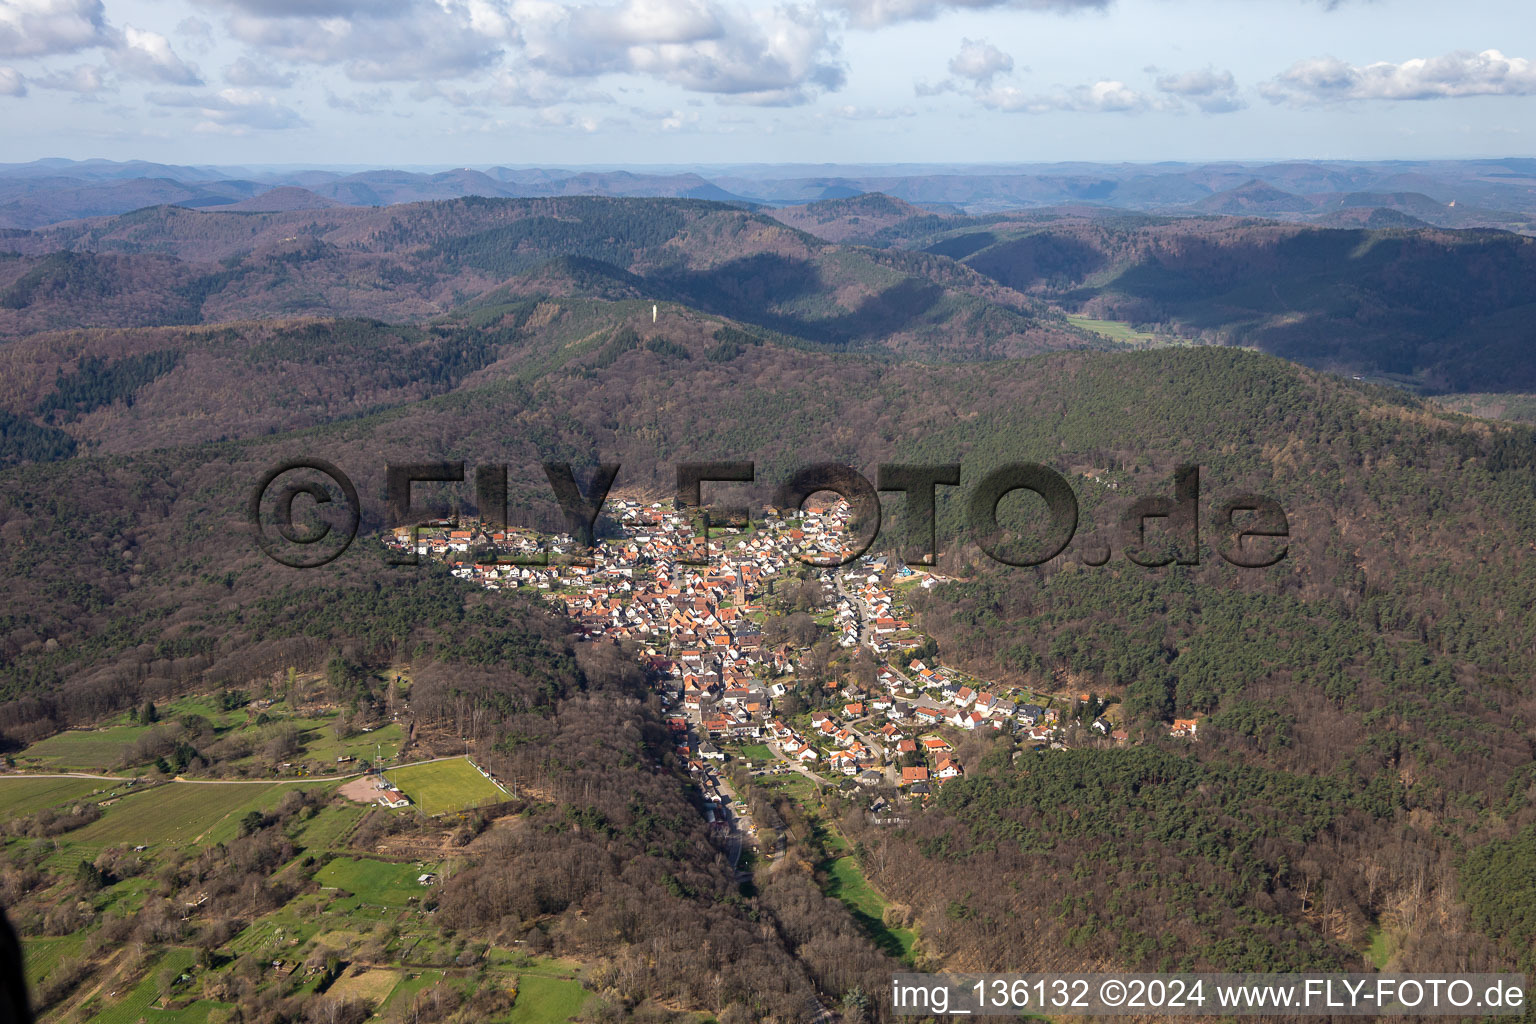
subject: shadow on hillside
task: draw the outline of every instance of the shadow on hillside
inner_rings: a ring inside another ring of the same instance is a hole
[[[696,308],[831,346],[853,346],[880,339],[904,329],[933,309],[944,295],[942,286],[911,277],[863,301],[851,312],[838,305],[834,295],[835,285],[826,281],[814,262],[771,254],[756,254],[705,270],[673,272],[654,279]]]
[[[1092,244],[1072,237],[1047,233],[1036,233],[978,250],[962,259],[972,268],[1004,285],[1024,292],[1042,283],[1062,287],[1079,282],[1109,265],[1109,256]]]

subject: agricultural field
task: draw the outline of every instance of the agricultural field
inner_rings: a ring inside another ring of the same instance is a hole
[[[296,837],[296,841],[306,849],[318,851],[342,849],[345,838],[360,821],[366,812],[366,808],[350,805],[331,804],[325,807],[313,818],[306,822]]]
[[[314,877],[322,887],[339,889],[351,893],[364,903],[404,907],[414,898],[421,898],[431,893],[433,887],[417,882],[418,876],[427,873],[435,874],[440,870],[437,864],[418,865],[411,863],[394,863],[368,859],[338,858],[325,865]]]
[[[466,758],[453,759],[389,770],[385,775],[425,813],[432,816],[463,810],[508,799],[508,794],[481,774]]]
[[[197,753],[241,774],[266,775],[283,765],[285,774],[347,775],[359,771],[361,761],[390,763],[397,758],[405,737],[399,723],[363,727],[342,739],[335,733],[340,714],[292,709],[280,698],[257,714],[243,705],[226,711],[219,693],[179,698],[156,707],[156,724],[138,723],[128,712],[116,715],[92,729],[72,729],[41,740],[15,755],[17,767],[32,771],[106,773],[132,771],[142,774],[149,766],[142,752],[130,760],[134,745],[157,729],[175,728],[178,722],[190,722],[195,733],[203,736]],[[284,731],[297,737],[295,746],[271,750],[272,740]],[[245,741],[241,753],[229,754],[227,740]]]
[[[270,809],[287,789],[303,784],[291,783],[230,783],[170,783],[125,796],[107,809],[102,818],[67,835],[70,845],[88,846],[214,843],[237,837],[240,818],[249,811]]]
[[[167,951],[123,998],[107,1005],[99,993],[86,1002],[82,1008],[95,1024],[137,1024],[141,1021],[176,1023],[192,1020],[206,1020],[207,1008],[203,1007],[200,1017],[189,1018],[173,1012],[167,1012],[157,1006],[161,1000],[158,978],[164,972],[190,971],[195,962],[195,953],[190,949],[174,947]]]
[[[15,756],[18,767],[53,771],[69,771],[103,773],[120,767],[126,747],[146,734],[150,727],[123,725],[91,730],[70,730],[36,742]]]
[[[400,981],[401,971],[375,968],[352,968],[328,988],[328,994],[334,998],[363,1000],[374,1006],[384,1005]]]
[[[274,957],[278,957],[309,940],[319,928],[318,924],[312,920],[300,920],[286,909],[254,922],[231,941],[228,948],[236,954],[257,953]]]
[[[86,936],[78,933],[73,935],[43,938],[26,938],[22,940],[28,984],[36,988],[62,960],[78,955]]]
[[[19,775],[0,775],[0,822],[13,818],[28,816],[46,808],[67,804],[99,792],[105,795],[111,783],[103,780],[42,778],[31,778]]]

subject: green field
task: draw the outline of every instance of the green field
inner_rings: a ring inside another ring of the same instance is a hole
[[[591,994],[575,981],[526,974],[519,977],[517,997],[512,1010],[506,1019],[514,1024],[560,1024],[573,1018],[581,1009]]]
[[[140,982],[120,999],[114,1002],[107,1002],[100,994],[85,1004],[92,1009],[91,1016],[94,1024],[137,1024],[140,1020],[155,1021],[180,1020],[178,1015],[155,1009],[153,1005],[159,1002],[158,975],[162,969],[183,970],[190,969],[196,960],[193,950],[177,947],[170,949],[157,961]]]
[[[506,800],[509,796],[487,779],[464,758],[453,759],[389,770],[385,775],[425,813],[433,816]]]
[[[22,938],[26,975],[29,984],[35,990],[53,969],[63,960],[77,955],[83,945],[85,936],[82,932],[72,935],[48,938]]]
[[[131,723],[125,713],[110,719],[105,727],[91,730],[69,730],[34,743],[16,756],[17,763],[23,767],[96,772],[106,772],[119,767],[126,747],[146,734],[153,727]],[[221,732],[246,722],[245,710],[222,711],[213,695],[180,698],[157,708],[160,722],[167,722],[183,715],[196,715],[205,719]]]
[[[763,776],[759,781],[764,788],[785,793],[808,810],[814,811],[820,803],[819,788],[815,782],[797,772],[776,776]]]
[[[253,923],[230,942],[230,949],[237,953],[256,953],[279,958],[311,938],[318,929],[319,923],[312,919],[302,921],[285,913],[270,915]]]
[[[826,894],[841,900],[885,951],[909,964],[912,962],[916,935],[911,929],[889,927],[884,922],[885,901],[864,876],[855,858],[851,856],[840,856],[823,865],[828,878]]]
[[[341,774],[350,774],[359,770],[356,762],[339,765],[335,761],[338,756],[348,755],[358,760],[374,761],[376,756],[386,765],[395,758],[404,739],[404,732],[396,722],[343,739],[337,738],[334,731],[335,716],[308,718],[295,718],[287,720],[303,731],[304,752],[301,756],[303,760],[315,762],[321,767],[335,769]]]
[[[15,757],[20,766],[57,770],[103,772],[119,767],[125,747],[150,731],[146,726],[118,726],[99,730],[70,730],[34,743]]]
[[[1378,924],[1373,924],[1367,933],[1368,945],[1365,953],[1370,962],[1379,970],[1385,970],[1389,961],[1396,954],[1398,943],[1396,937],[1385,930]]]
[[[766,761],[774,759],[771,749],[765,744],[747,744],[739,748],[739,755],[745,759]]]
[[[342,850],[343,840],[362,818],[366,812],[366,808],[354,806],[328,805],[303,826],[296,837],[298,844],[309,850]]]
[[[223,842],[237,837],[240,819],[251,810],[270,808],[287,789],[301,785],[293,783],[214,783],[206,784],[170,783],[125,797],[109,808],[100,820],[68,834],[67,840],[71,845],[156,844],[188,845],[197,842]]]
[[[1066,319],[1071,325],[1117,342],[1138,347],[1164,346],[1181,343],[1176,339],[1138,330],[1128,322],[1111,320],[1102,320],[1074,314],[1067,314]]]
[[[70,803],[100,790],[109,791],[112,784],[103,780],[32,778],[17,775],[0,775],[0,821],[32,815],[45,808]]]
[[[423,873],[436,873],[439,867],[433,863],[420,868],[414,865],[354,858],[337,858],[324,866],[314,877],[321,886],[343,890],[353,894],[364,903],[403,907],[414,897],[420,898],[432,893],[432,887],[419,883],[416,878]]]
[[[379,1010],[392,1010],[395,1006],[409,1007],[416,996],[443,980],[444,976],[442,971],[426,970],[415,974],[409,974],[397,984],[388,999]]]

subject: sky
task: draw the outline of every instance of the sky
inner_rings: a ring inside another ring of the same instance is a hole
[[[1065,0],[416,0],[0,0],[0,163],[49,157],[135,159],[188,164],[429,166],[730,164],[747,162],[880,163],[1321,159],[1360,160],[1536,156],[1536,5],[1529,0]]]

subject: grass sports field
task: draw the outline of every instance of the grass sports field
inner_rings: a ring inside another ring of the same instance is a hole
[[[508,795],[486,778],[463,757],[433,763],[388,770],[385,775],[425,813],[433,816],[467,809],[508,799]]]

